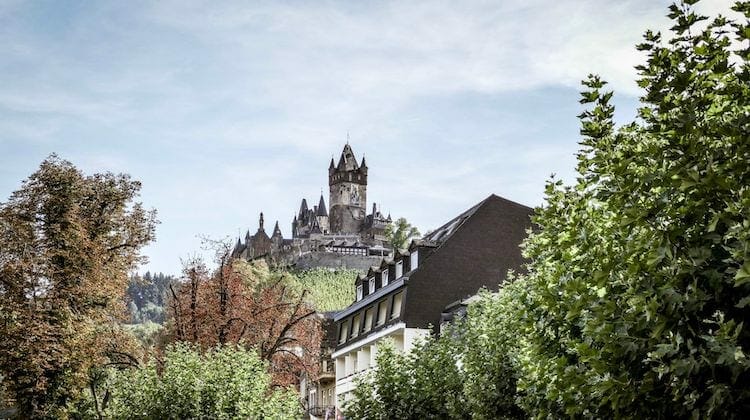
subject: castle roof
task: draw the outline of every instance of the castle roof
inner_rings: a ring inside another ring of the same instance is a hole
[[[299,213],[301,216],[302,217],[308,209],[308,207],[307,202],[305,198],[303,198],[301,204]]]
[[[339,162],[336,168],[338,170],[350,171],[358,169],[359,167],[351,147],[348,143],[344,146]]]
[[[275,237],[281,237],[283,236],[280,229],[278,221],[276,221],[274,229],[272,236]]]
[[[318,206],[317,207],[317,216],[328,216],[328,212],[327,211],[326,206],[323,195],[321,194]]]

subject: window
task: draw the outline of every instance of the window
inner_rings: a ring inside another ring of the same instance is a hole
[[[372,327],[374,315],[375,308],[371,307],[366,310],[365,315],[365,319],[364,330],[365,332],[369,331]]]
[[[418,250],[415,249],[410,255],[410,269],[413,270],[417,268],[418,266]]]
[[[343,343],[347,340],[348,326],[348,320],[343,322],[340,326],[340,330],[339,343]]]
[[[403,298],[403,292],[399,292],[401,293],[396,294],[393,299],[393,307],[391,313],[391,319],[398,317],[401,313],[401,309]]]
[[[381,301],[378,306],[378,316],[377,325],[381,325],[385,323],[387,315],[387,301]]]
[[[360,319],[361,319],[360,315],[356,315],[353,319],[353,323],[352,327],[351,336],[352,338],[358,336],[360,328]]]
[[[403,276],[403,261],[401,260],[402,261],[398,261],[395,266],[395,278],[397,279]]]
[[[382,286],[386,286],[388,283],[388,279],[389,271],[388,269],[384,269],[382,272],[381,276],[382,282]]]
[[[358,301],[362,300],[363,295],[362,297],[363,289],[361,284],[356,286],[356,301]]]
[[[375,292],[375,278],[373,277],[369,279],[369,289],[368,294],[371,294]]]

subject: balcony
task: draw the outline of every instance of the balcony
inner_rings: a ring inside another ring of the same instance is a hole
[[[331,419],[335,418],[335,406],[313,406],[308,409],[308,414],[313,417],[325,418],[328,412],[328,418]]]
[[[318,382],[322,385],[335,381],[335,377],[334,362],[330,358],[328,358],[321,361]]]

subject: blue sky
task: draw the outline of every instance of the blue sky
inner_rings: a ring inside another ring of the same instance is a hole
[[[668,1],[640,0],[397,1],[371,2],[325,1],[254,2],[174,1],[146,2],[0,1],[0,202],[6,199],[48,154],[55,152],[87,172],[126,172],[143,182],[141,201],[159,211],[157,241],[144,250],[151,262],[141,269],[178,273],[181,259],[201,252],[199,235],[221,238],[257,228],[258,213],[263,210],[268,224],[278,219],[285,237],[290,235],[290,221],[303,196],[316,202],[322,188],[327,192],[327,166],[332,155],[338,156],[349,133],[356,156],[366,155],[370,170],[368,199],[396,217],[406,217],[425,233],[492,193],[532,206],[542,205],[544,183],[552,172],[572,182],[578,138],[578,82],[590,73],[599,73],[614,88],[618,119],[625,123],[634,117],[638,94],[633,67],[643,59],[634,48],[645,28],[666,30]],[[705,13],[727,12],[730,1],[703,1],[697,9]]]

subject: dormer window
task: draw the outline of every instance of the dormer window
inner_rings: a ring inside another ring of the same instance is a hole
[[[375,278],[373,277],[369,279],[369,287],[368,294],[371,294],[375,292]]]
[[[395,278],[397,279],[403,276],[403,261],[398,261],[395,266]]]
[[[410,269],[413,270],[417,268],[418,266],[418,250],[415,249],[410,255]]]
[[[363,290],[362,285],[357,285],[356,290],[356,301],[358,301],[362,300],[363,294]]]
[[[388,269],[384,269],[382,272],[382,278],[381,276],[382,282],[382,286],[386,286],[388,283],[388,279],[389,271]]]

